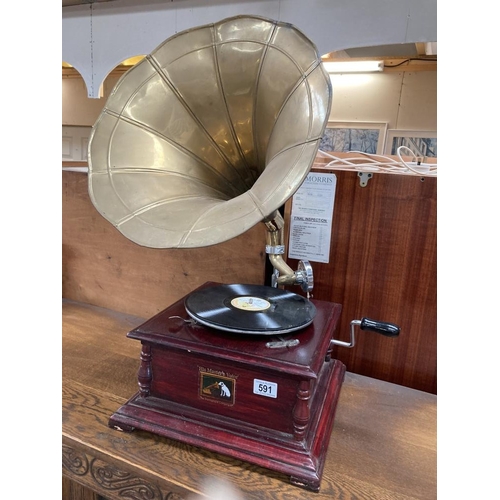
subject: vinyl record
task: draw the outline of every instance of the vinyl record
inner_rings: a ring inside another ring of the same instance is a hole
[[[291,332],[306,327],[313,321],[316,311],[315,306],[307,299],[295,293],[276,288],[265,286],[242,284],[231,284],[229,285],[220,285],[199,290],[192,293],[185,299],[185,308],[190,317],[200,324],[224,331],[249,334],[270,335]]]

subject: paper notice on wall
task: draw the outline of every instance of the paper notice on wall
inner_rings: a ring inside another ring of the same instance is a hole
[[[328,173],[310,173],[292,198],[292,207],[290,221],[290,230],[288,258],[324,263],[329,263],[332,220],[336,185],[336,175]]]

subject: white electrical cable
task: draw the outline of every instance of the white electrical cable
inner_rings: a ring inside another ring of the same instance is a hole
[[[358,151],[350,151],[349,153],[362,155],[362,157],[340,158],[321,150],[317,151],[322,155],[333,160],[321,167],[339,170],[348,170],[362,172],[381,172],[395,174],[426,176],[437,176],[437,164],[422,163],[419,158],[410,149],[405,146],[400,146],[397,150],[397,155],[400,161],[394,159],[386,156],[366,153]],[[409,164],[402,158],[401,153],[403,149],[407,150],[414,160],[413,164]]]

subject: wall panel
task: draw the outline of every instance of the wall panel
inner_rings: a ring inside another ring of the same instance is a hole
[[[366,187],[361,187],[356,172],[336,171],[337,180],[329,264],[312,263],[314,274],[314,298],[343,304],[339,335],[340,340],[349,341],[350,321],[364,317],[396,323],[402,328],[399,338],[389,338],[370,332],[356,332],[356,346],[352,349],[336,347],[333,355],[345,363],[349,371],[433,393],[437,391],[437,268],[437,179],[414,176],[375,174]],[[286,208],[287,224],[291,205],[289,201]],[[297,261],[290,259],[289,264],[295,269]]]
[[[265,228],[263,224],[259,224],[239,237],[211,247],[188,249],[156,249],[139,246],[126,238],[97,212],[90,200],[87,189],[87,173],[62,171],[62,208],[62,276],[63,297],[146,318],[155,314],[173,303],[195,288],[208,281],[231,283],[263,284],[265,279]]]

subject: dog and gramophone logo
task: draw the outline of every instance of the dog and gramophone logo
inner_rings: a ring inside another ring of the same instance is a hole
[[[199,394],[202,398],[230,405],[234,405],[235,399],[235,389],[237,376],[220,370],[213,370],[209,368],[199,367],[200,377]]]

